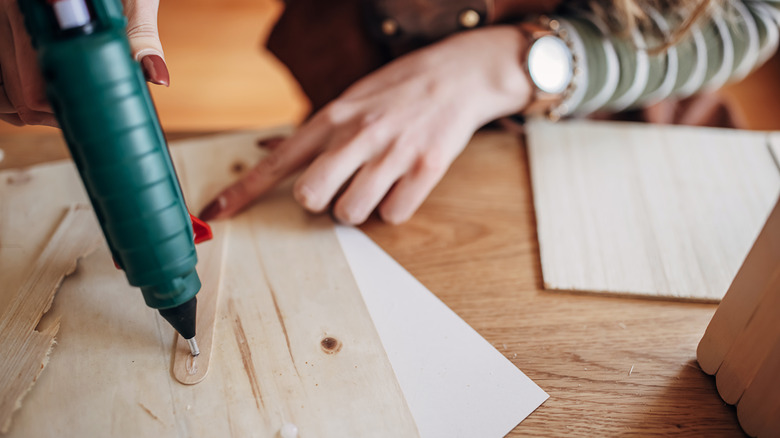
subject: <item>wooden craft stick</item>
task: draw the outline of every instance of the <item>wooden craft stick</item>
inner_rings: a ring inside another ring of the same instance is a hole
[[[757,436],[760,438],[770,438],[780,436],[780,407],[776,402],[774,411],[770,412],[768,419]]]
[[[331,221],[326,217],[309,215],[292,201],[287,188],[264,197],[263,202],[232,220],[225,274],[226,322],[231,326],[251,390],[254,401],[260,412],[279,410],[279,425],[259,431],[261,436],[276,436],[285,422],[294,424],[301,436],[334,437],[392,436],[419,437],[416,426],[339,244]],[[265,424],[274,424],[278,420],[273,417]],[[212,383],[208,380],[196,388]]]
[[[767,221],[708,326],[706,331],[697,348],[697,359],[702,370],[709,374],[715,374],[723,362],[724,358],[756,309],[762,293],[777,269],[778,260],[780,260],[780,200],[778,200]]]
[[[732,347],[726,355],[716,375],[718,392],[726,403],[735,404],[752,381],[774,345],[780,342],[780,325],[777,318],[777,312],[780,307],[780,265],[776,262],[780,259],[774,258],[776,267],[773,271],[771,280],[759,290],[762,298],[744,330],[735,339]]]
[[[748,387],[737,405],[737,412],[740,425],[749,436],[757,436],[769,422],[774,411],[780,413],[780,374],[780,342],[776,342],[766,358],[761,365],[755,377]]]
[[[64,278],[75,270],[78,259],[88,254],[101,242],[102,238],[90,207],[82,205],[76,205],[69,208],[57,229],[31,269],[15,298],[0,318],[0,419],[0,432],[6,433],[10,428],[13,412],[21,407],[21,401],[35,382],[45,366],[59,328],[59,319],[41,331],[35,330],[42,317],[50,308],[55,294]]]
[[[190,385],[201,382],[207,375],[210,362],[216,317],[218,307],[224,254],[224,244],[229,227],[229,222],[223,222],[212,225],[214,236],[213,240],[201,243],[197,246],[198,256],[198,272],[203,286],[197,296],[198,302],[196,330],[200,353],[196,358],[192,356],[188,344],[180,335],[176,334],[176,338],[172,371],[175,378],[183,384]]]

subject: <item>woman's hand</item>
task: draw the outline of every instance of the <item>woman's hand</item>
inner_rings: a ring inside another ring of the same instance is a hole
[[[308,210],[321,213],[335,200],[332,213],[340,221],[351,224],[363,223],[378,205],[382,219],[392,223],[405,222],[419,207],[478,128],[494,119],[514,113],[525,107],[530,95],[530,85],[520,65],[520,53],[525,42],[521,33],[513,27],[501,26],[465,32],[404,56],[360,80],[314,116],[291,137],[279,145],[253,168],[247,176],[222,192],[200,215],[206,220],[230,217],[246,207],[253,199],[266,193],[293,172],[308,165],[294,185],[294,197]]]
[[[0,0],[0,119],[15,125],[41,125],[58,126],[45,95],[45,86],[38,65],[35,52],[25,28],[22,15],[18,7],[17,0]],[[157,13],[159,0],[126,0],[124,4],[128,22],[127,31],[134,59],[141,60],[148,81],[158,84],[169,85],[169,75],[163,59],[163,54],[157,31]]]

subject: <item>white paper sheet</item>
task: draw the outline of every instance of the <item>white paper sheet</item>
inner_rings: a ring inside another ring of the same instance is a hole
[[[355,228],[338,226],[337,233],[343,249],[415,420],[422,438],[443,437],[486,438],[503,437],[547,399],[547,394],[364,234]]]

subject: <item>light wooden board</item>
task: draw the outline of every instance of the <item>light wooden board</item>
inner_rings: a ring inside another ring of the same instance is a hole
[[[229,231],[229,222],[224,222],[211,225],[214,236],[212,240],[198,244],[196,248],[198,255],[198,272],[202,285],[201,290],[197,295],[196,337],[200,352],[199,356],[192,356],[190,348],[186,340],[181,336],[176,337],[172,370],[173,374],[180,383],[187,384],[195,384],[201,382],[207,375],[210,363],[221,289],[226,235]]]
[[[303,436],[416,436],[416,428],[343,257],[330,224],[311,222],[286,196],[272,200],[285,216],[263,210],[265,202],[230,224],[225,291],[220,300],[209,377],[197,385],[183,386],[170,377],[174,332],[157,313],[145,307],[138,291],[126,285],[123,275],[114,268],[105,247],[85,259],[82,267],[64,284],[50,313],[61,318],[59,345],[46,370],[16,416],[9,436],[157,436],[274,436],[285,421],[297,424]],[[173,150],[190,208],[195,211],[230,180],[236,178],[260,156],[254,133],[197,141]],[[3,185],[1,196],[17,208],[1,211],[0,236],[17,236],[27,225],[15,215],[33,208],[43,222],[48,220],[53,204],[84,199],[72,166],[66,162],[24,172],[0,173],[1,182],[13,175],[27,175],[24,184]],[[27,253],[27,247],[39,245],[35,234],[17,240],[14,247],[0,246],[0,276],[25,263],[24,256],[14,260],[7,252]],[[283,243],[277,236],[293,234],[299,239],[298,246]],[[272,221],[263,228],[253,220]],[[339,351],[329,355],[323,346]],[[258,260],[266,264],[266,270],[259,269]],[[44,190],[54,185],[53,196]],[[312,300],[303,299],[313,289]]]
[[[21,406],[22,398],[29,390],[45,367],[59,327],[59,320],[51,321],[42,327],[37,327],[43,316],[50,308],[56,292],[65,277],[74,271],[79,259],[95,249],[100,240],[100,230],[89,207],[74,205],[67,209],[64,217],[43,251],[28,271],[26,279],[14,298],[0,315],[0,360],[4,364],[0,368],[0,432],[6,432],[10,427],[13,412]]]
[[[527,125],[527,138],[543,274],[545,287],[551,289],[602,292],[716,302],[722,298],[761,228],[780,191],[780,173],[768,149],[766,133],[715,129],[582,121],[553,124],[537,121]]]

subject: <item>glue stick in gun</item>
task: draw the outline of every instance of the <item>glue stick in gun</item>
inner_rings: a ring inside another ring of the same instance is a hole
[[[132,57],[125,31],[127,21],[123,15],[120,0],[17,0],[38,56],[38,60],[46,85],[46,92],[118,268],[123,269],[130,284],[140,288],[147,305],[156,309],[188,342],[193,356],[199,353],[195,339],[196,297],[201,285],[196,269],[197,258],[194,243],[211,238],[211,229],[188,213],[151,97],[139,64]]]

